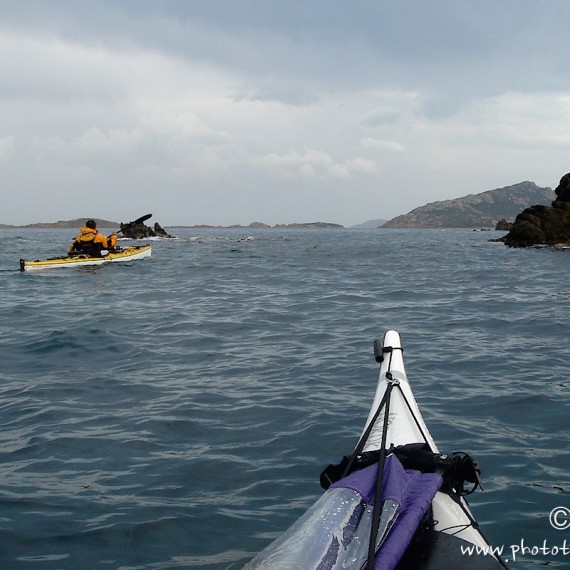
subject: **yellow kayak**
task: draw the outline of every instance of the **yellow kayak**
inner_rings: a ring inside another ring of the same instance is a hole
[[[20,259],[20,267],[21,271],[28,271],[64,267],[76,267],[100,265],[112,262],[132,261],[139,259],[146,258],[151,256],[151,246],[147,244],[143,246],[129,246],[122,248],[118,248],[114,251],[102,252],[103,255],[95,257],[83,254],[77,255],[70,255],[32,261]]]

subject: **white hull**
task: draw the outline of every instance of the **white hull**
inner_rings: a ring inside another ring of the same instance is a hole
[[[393,390],[391,396],[386,447],[415,443],[428,443],[433,453],[439,451],[424,421],[408,381],[403,360],[403,353],[400,335],[395,331],[388,331],[384,338],[383,347],[386,352],[381,365],[378,384],[371,410],[365,425],[365,430],[373,418],[375,412],[378,408],[388,385],[386,378],[388,371],[399,383],[399,390]],[[436,523],[434,530],[448,533],[482,548],[490,546],[479,531],[472,526],[468,516],[458,504],[447,494],[438,491],[432,503],[434,519]],[[381,441],[384,414],[382,412],[376,422],[363,451],[379,450]],[[469,512],[466,500],[459,498],[464,508]]]

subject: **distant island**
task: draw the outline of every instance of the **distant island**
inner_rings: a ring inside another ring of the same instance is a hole
[[[0,228],[8,229],[11,228],[34,228],[38,229],[71,228],[78,229],[79,227],[84,226],[86,222],[89,218],[79,218],[71,220],[49,223],[45,222],[31,224],[20,226],[14,225],[0,224]],[[96,218],[93,218],[96,223],[98,228],[102,228],[111,229],[120,227],[120,223]]]
[[[246,226],[240,225],[220,226],[203,224],[190,226],[168,226],[175,228],[208,229],[346,229],[343,225],[333,223],[321,222],[296,223],[286,224],[278,224],[271,226],[261,222],[253,222]]]
[[[550,188],[542,188],[531,182],[527,181],[513,185],[476,194],[471,194],[461,198],[430,203],[426,205],[415,209],[407,214],[396,217],[382,225],[383,228],[495,228],[500,220],[513,221],[521,210],[536,204],[546,205],[551,203],[555,197],[554,191]]]
[[[185,225],[179,225],[165,226],[171,228],[208,229],[346,229],[343,225],[333,223],[321,222],[296,223],[286,224],[277,224],[272,226],[259,222],[253,222],[247,226],[239,225],[221,226],[202,224],[189,226]],[[44,222],[31,224],[20,226],[14,225],[0,224],[0,229],[20,228],[51,229],[61,229],[72,228],[76,229],[85,225],[88,218],[80,218],[72,220],[61,221],[50,223]],[[112,229],[121,227],[122,222],[116,222],[94,218],[98,228]]]
[[[381,227],[389,220],[383,219],[375,219],[371,220],[349,227],[352,229],[376,229]]]

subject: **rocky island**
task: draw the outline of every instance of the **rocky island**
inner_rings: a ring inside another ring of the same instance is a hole
[[[509,186],[487,191],[477,194],[472,194],[456,199],[433,202],[417,208],[406,214],[399,216],[383,224],[382,228],[495,228],[499,220],[513,220],[521,210],[534,204],[548,204],[553,200],[554,194],[551,188],[543,188],[530,181],[526,181]]]
[[[0,227],[6,229],[19,227],[23,228],[40,229],[52,229],[71,228],[78,229],[82,226],[85,226],[86,221],[91,218],[77,218],[72,220],[62,220],[55,222],[44,222],[29,224],[21,226],[17,226],[5,224],[0,224]],[[120,227],[119,223],[98,218],[92,218],[96,223],[98,228],[112,229]]]

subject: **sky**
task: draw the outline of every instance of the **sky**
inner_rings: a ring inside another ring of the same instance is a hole
[[[287,0],[0,0],[0,223],[18,225],[90,217],[126,222],[150,212],[161,226],[171,225],[329,222],[350,226],[374,219],[389,219],[431,202],[461,197],[526,181],[553,188],[570,168],[570,106],[569,39],[570,3],[566,0]]]

